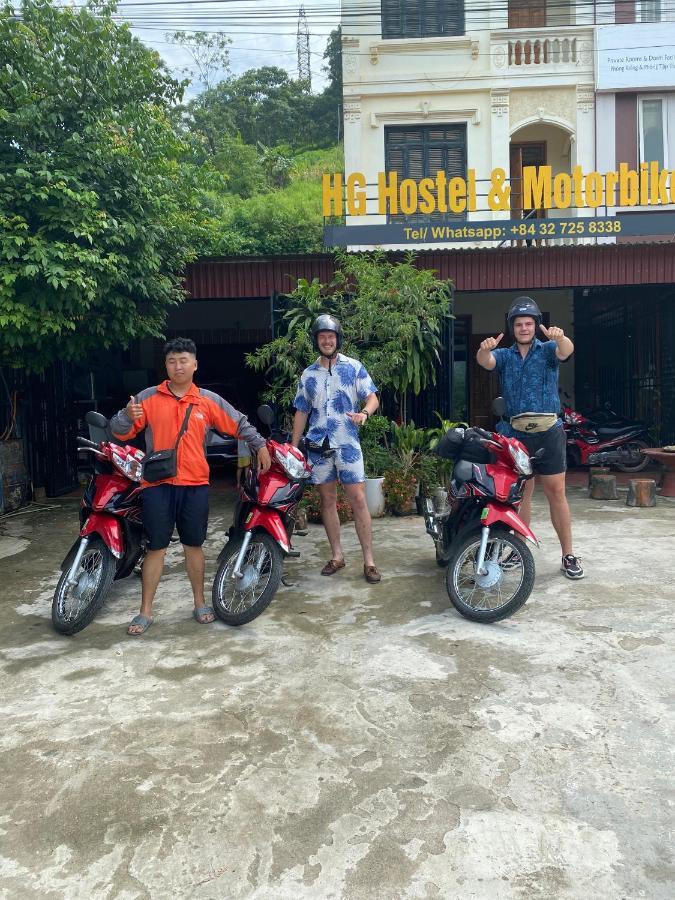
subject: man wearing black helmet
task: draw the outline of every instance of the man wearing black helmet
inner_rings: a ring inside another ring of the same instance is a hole
[[[566,440],[559,414],[558,376],[560,363],[568,359],[574,351],[573,343],[558,326],[547,328],[542,324],[542,313],[531,297],[521,296],[512,303],[507,316],[507,325],[514,342],[510,348],[497,348],[505,334],[483,340],[477,353],[477,363],[489,371],[496,370],[500,378],[507,422],[498,428],[503,434],[516,437],[523,442],[532,456],[543,448],[545,452],[540,458],[533,460],[533,466],[549,504],[551,520],[560,541],[562,551],[561,572],[574,581],[585,576],[578,557],[573,554],[571,516],[565,492]],[[534,482],[532,478],[526,483],[520,516],[529,525]],[[537,337],[538,330],[547,339],[543,341]]]
[[[337,480],[342,484],[353,512],[356,529],[364,557],[364,577],[370,584],[378,583],[382,578],[373,560],[371,520],[365,497],[365,478],[363,458],[359,440],[359,427],[378,409],[377,389],[365,368],[359,361],[339,353],[343,336],[340,322],[331,315],[321,314],[315,321],[312,328],[313,345],[320,355],[315,362],[303,371],[294,402],[295,409],[292,442],[297,446],[309,419],[308,443],[318,449],[309,448],[309,458],[313,465],[312,481],[317,485],[321,500],[322,518],[331,548],[331,558],[322,569],[322,575],[330,576],[345,566],[340,536],[340,525],[337,509]]]

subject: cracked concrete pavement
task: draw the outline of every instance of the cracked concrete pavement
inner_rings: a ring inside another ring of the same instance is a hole
[[[632,510],[617,502],[593,502],[577,487],[570,491],[577,545],[589,577],[572,584],[559,575],[559,549],[540,496],[535,501],[534,529],[542,538],[533,597],[515,617],[491,627],[470,623],[451,610],[431,543],[419,518],[377,520],[373,525],[382,584],[367,586],[352,526],[344,528],[348,567],[329,579],[318,575],[328,549],[320,526],[296,541],[303,558],[288,562],[289,587],[283,587],[264,616],[241,629],[195,624],[180,548],[172,548],[158,597],[155,623],[143,638],[127,638],[124,626],[137,610],[140,586],[135,576],[119,584],[93,625],[72,639],[51,631],[50,604],[59,562],[76,534],[77,502],[68,499],[0,521],[2,732],[0,738],[0,898],[336,898],[372,900],[399,898],[672,898],[675,894],[673,586],[675,503],[661,498],[656,509]],[[231,516],[231,495],[214,491],[207,551],[209,580]]]

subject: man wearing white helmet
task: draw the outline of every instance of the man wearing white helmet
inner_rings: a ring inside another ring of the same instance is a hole
[[[359,429],[378,408],[377,388],[362,363],[340,353],[343,335],[339,321],[331,315],[321,314],[314,322],[311,332],[314,346],[320,357],[302,373],[294,402],[295,412],[292,441],[297,447],[308,422],[309,458],[313,465],[312,481],[317,485],[321,500],[322,519],[331,548],[331,558],[322,569],[322,575],[330,576],[345,566],[340,534],[340,524],[337,509],[337,481],[341,483],[352,509],[357,533],[364,556],[364,578],[372,585],[382,579],[373,559],[371,517],[366,503],[364,462],[359,439]]]
[[[504,434],[516,437],[526,446],[531,456],[543,449],[543,454],[532,462],[549,504],[551,520],[560,541],[562,551],[561,572],[568,578],[575,580],[585,577],[578,557],[573,553],[571,515],[565,492],[566,466],[566,436],[558,415],[560,408],[558,381],[560,363],[568,359],[574,351],[574,345],[559,326],[543,326],[541,310],[532,298],[523,295],[512,302],[507,317],[507,325],[514,342],[510,348],[497,348],[505,334],[482,341],[476,357],[478,364],[487,370],[496,370],[500,378],[508,423],[498,429]],[[526,484],[520,512],[521,518],[529,525],[531,514],[531,501],[535,482],[532,478]],[[547,340],[543,341],[536,336],[540,331]]]

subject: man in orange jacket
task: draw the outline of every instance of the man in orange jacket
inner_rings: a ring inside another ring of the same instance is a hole
[[[145,428],[146,452],[174,447],[189,406],[193,408],[177,449],[177,476],[145,486],[142,495],[143,520],[148,539],[148,549],[142,566],[142,598],[140,614],[134,617],[128,628],[129,635],[143,634],[152,624],[152,605],[163,569],[165,553],[175,526],[182,543],[194,600],[194,618],[201,624],[214,622],[214,610],[204,602],[204,580],[205,562],[202,546],[207,532],[209,470],[205,450],[209,430],[214,429],[247,442],[256,453],[260,470],[267,471],[271,463],[265,440],[244,416],[217,394],[197,387],[192,381],[197,368],[196,347],[191,339],[177,338],[165,344],[164,353],[168,379],[157,386],[144,390],[113,417],[110,423],[113,434],[121,440],[129,440]]]

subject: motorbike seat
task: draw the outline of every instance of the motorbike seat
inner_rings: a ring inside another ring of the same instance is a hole
[[[473,466],[471,462],[467,460],[460,459],[455,464],[453,468],[453,478],[459,483],[469,480],[473,474]]]
[[[629,425],[627,426],[602,426],[597,428],[596,431],[599,438],[604,438],[609,439],[633,432],[637,432],[640,430],[639,426]]]

